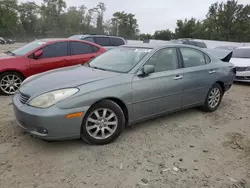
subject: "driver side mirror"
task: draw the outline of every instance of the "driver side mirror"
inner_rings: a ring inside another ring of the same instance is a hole
[[[153,65],[144,65],[142,69],[139,71],[137,75],[140,76],[145,76],[150,74],[154,72],[155,70],[155,66]]]
[[[37,59],[43,55],[43,50],[41,49],[37,51],[34,53],[34,59]]]

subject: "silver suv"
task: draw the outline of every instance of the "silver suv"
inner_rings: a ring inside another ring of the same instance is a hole
[[[88,41],[93,42],[102,46],[109,50],[117,46],[124,45],[126,44],[126,41],[121,37],[114,36],[100,35],[74,35],[68,38],[71,38],[69,39],[84,40]]]

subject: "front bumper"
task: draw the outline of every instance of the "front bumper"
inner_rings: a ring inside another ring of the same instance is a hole
[[[47,109],[41,109],[32,107],[21,103],[18,93],[13,98],[13,106],[14,112],[16,119],[18,125],[31,134],[39,138],[46,140],[76,139],[80,138],[81,128],[83,117],[71,118],[66,118],[67,115],[78,112],[86,112],[89,107],[78,108],[70,109],[60,109],[55,105]]]
[[[236,73],[236,77],[235,77],[234,81],[242,82],[246,82],[250,83],[250,71],[241,71]]]

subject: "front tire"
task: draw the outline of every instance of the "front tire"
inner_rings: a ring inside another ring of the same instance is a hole
[[[202,110],[206,112],[211,112],[216,111],[219,106],[224,93],[223,92],[223,91],[220,85],[216,83],[210,88],[210,89],[207,95],[206,100],[204,104],[204,106],[202,106]]]
[[[21,84],[24,79],[24,77],[20,74],[16,72],[5,72],[0,75],[0,93],[6,95],[13,95],[19,88]]]
[[[109,144],[110,143],[117,139],[122,132],[125,126],[125,117],[123,112],[119,105],[118,105],[114,102],[110,100],[104,100],[93,105],[88,111],[83,120],[81,131],[81,138],[85,141],[90,144],[101,145]]]

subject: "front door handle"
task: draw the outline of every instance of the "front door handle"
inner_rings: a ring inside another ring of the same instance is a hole
[[[209,74],[212,74],[216,72],[215,70],[211,70],[210,69]]]
[[[174,78],[174,80],[178,80],[183,78],[184,77],[180,75],[176,75]]]

